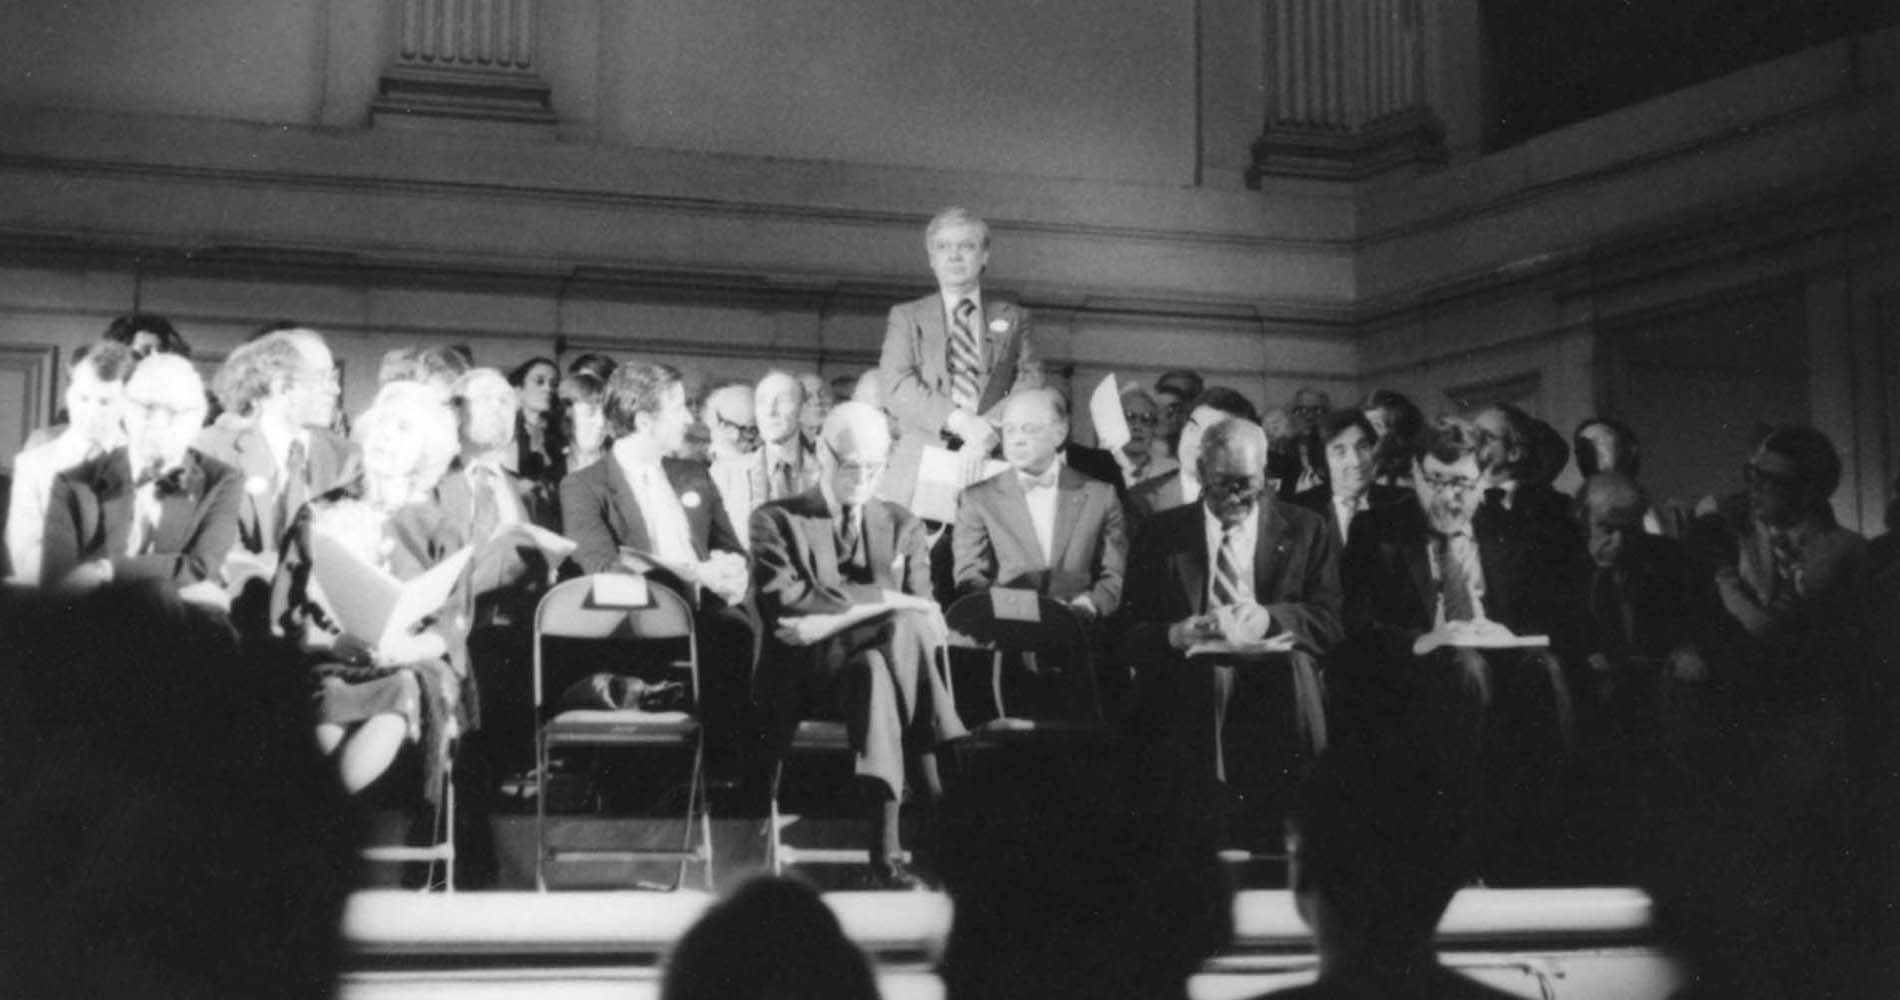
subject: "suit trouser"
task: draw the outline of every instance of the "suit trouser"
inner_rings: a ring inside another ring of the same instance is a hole
[[[938,744],[966,733],[937,665],[934,627],[920,612],[901,611],[852,627],[804,651],[793,650],[766,667],[759,695],[770,718],[771,752],[782,756],[801,717],[832,717],[844,720],[859,777],[881,783],[893,799],[901,800],[906,786],[906,763]]]
[[[1302,650],[1255,659],[1231,661],[1209,656],[1175,660],[1152,670],[1140,682],[1152,724],[1161,728],[1155,741],[1190,782],[1223,784],[1240,793],[1276,797],[1289,790],[1292,775],[1326,748],[1327,734],[1317,659]]]

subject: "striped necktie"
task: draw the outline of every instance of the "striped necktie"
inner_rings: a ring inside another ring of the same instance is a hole
[[[1251,588],[1247,580],[1248,574],[1242,570],[1246,562],[1245,555],[1242,551],[1242,531],[1240,525],[1226,527],[1222,532],[1212,593],[1212,603],[1215,607],[1231,605],[1252,600]]]
[[[952,402],[956,408],[975,412],[978,404],[977,372],[979,359],[976,330],[973,322],[976,306],[973,300],[966,298],[958,302],[953,311],[949,350],[949,366],[952,382]]]

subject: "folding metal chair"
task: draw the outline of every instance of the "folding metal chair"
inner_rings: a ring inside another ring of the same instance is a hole
[[[419,889],[426,891],[439,888],[452,893],[455,889],[456,846],[454,841],[455,821],[455,791],[453,768],[457,744],[451,741],[448,751],[448,761],[441,774],[438,795],[441,805],[433,810],[431,843],[424,845],[374,845],[362,848],[359,855],[367,862],[404,864],[419,863],[428,865],[427,874]],[[441,866],[441,879],[437,878],[437,865]]]
[[[1005,733],[1042,732],[1091,732],[1104,726],[1099,681],[1096,676],[1089,636],[1081,620],[1070,607],[1047,596],[1036,595],[1034,620],[1027,615],[1006,618],[997,616],[992,589],[966,595],[953,603],[945,613],[945,620],[953,635],[964,637],[991,654],[991,693],[997,716],[972,732],[977,738]],[[1009,714],[1004,693],[1005,668],[1012,654],[1061,655],[1065,670],[1081,671],[1086,702],[1082,719],[1035,719],[1015,717]]]
[[[648,603],[639,607],[605,606],[596,600],[597,575],[568,580],[552,588],[538,604],[534,625],[535,754],[543,785],[536,796],[535,873],[537,890],[546,890],[546,865],[559,860],[632,861],[677,859],[679,866],[673,889],[683,884],[689,862],[702,861],[707,889],[713,885],[713,856],[701,726],[696,716],[684,711],[655,713],[636,710],[566,710],[545,718],[545,639],[556,638],[623,642],[685,639],[689,656],[670,665],[689,672],[695,706],[699,698],[698,653],[690,604],[676,590],[654,580],[644,580]],[[551,749],[572,747],[641,747],[691,749],[692,765],[682,837],[679,848],[556,848],[547,839],[547,783]],[[698,827],[698,844],[694,843],[695,819]]]

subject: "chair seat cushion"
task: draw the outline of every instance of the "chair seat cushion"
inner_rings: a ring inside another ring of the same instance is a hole
[[[847,727],[843,722],[823,720],[806,720],[800,722],[793,736],[792,745],[800,749],[821,749],[850,750]]]
[[[549,743],[653,743],[686,741],[698,734],[699,720],[685,711],[645,712],[634,710],[576,710],[563,711],[544,724],[544,733]]]

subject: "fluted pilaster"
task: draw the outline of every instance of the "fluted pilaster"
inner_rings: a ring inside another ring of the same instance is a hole
[[[388,0],[396,43],[373,109],[379,120],[395,116],[537,124],[553,123],[549,87],[540,77],[537,43],[539,0]]]

